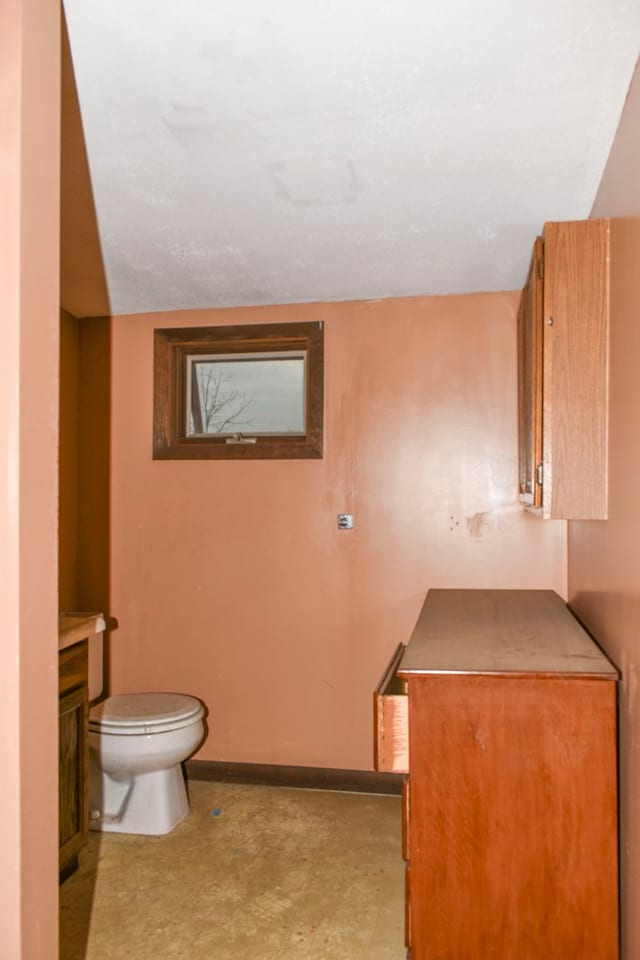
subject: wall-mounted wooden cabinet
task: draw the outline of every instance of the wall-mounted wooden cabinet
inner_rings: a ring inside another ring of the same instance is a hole
[[[542,237],[535,242],[529,275],[521,298],[518,317],[520,499],[546,518],[583,519],[605,519],[607,514],[608,336],[609,326],[609,220],[546,223]]]
[[[551,591],[493,590],[430,590],[406,651],[399,650],[375,695],[377,769],[409,772],[403,791],[403,855],[406,861],[406,943],[412,960],[496,958],[503,960],[604,960],[618,958],[618,876],[616,702],[617,672],[575,619],[559,596]]]

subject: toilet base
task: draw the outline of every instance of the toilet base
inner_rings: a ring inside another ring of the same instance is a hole
[[[188,814],[189,807],[182,765],[178,764],[168,769],[145,773],[121,780],[114,780],[109,774],[94,767],[90,772],[90,828],[97,831],[136,834],[153,836],[167,834],[177,826]]]

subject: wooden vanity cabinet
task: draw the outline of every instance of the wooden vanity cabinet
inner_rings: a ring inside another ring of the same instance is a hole
[[[78,852],[86,843],[88,832],[88,642],[86,639],[59,651],[59,867],[62,880],[76,868]]]
[[[454,960],[495,957],[504,960],[615,960],[618,956],[618,873],[616,708],[618,674],[555,593],[548,591],[434,590],[429,593],[411,639],[397,667],[397,676],[408,685],[408,776],[403,789],[403,854],[406,860],[406,940],[411,960]],[[381,755],[388,770],[390,746]]]
[[[545,518],[604,519],[607,515],[608,344],[609,314],[609,220],[599,220],[547,223],[534,246],[529,274],[520,301],[518,317],[519,478],[520,499]]]

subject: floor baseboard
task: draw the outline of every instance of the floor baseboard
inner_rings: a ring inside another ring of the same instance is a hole
[[[244,763],[231,763],[220,761],[189,760],[184,765],[187,780],[198,780],[274,786],[280,786],[376,794],[401,795],[403,776],[370,771]]]

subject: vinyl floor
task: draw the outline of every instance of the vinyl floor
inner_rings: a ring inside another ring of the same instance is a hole
[[[401,800],[395,797],[195,781],[189,784],[191,810],[188,818],[169,835],[159,838],[92,833],[78,870],[60,889],[60,960],[304,960],[404,960],[404,865],[401,855]]]

